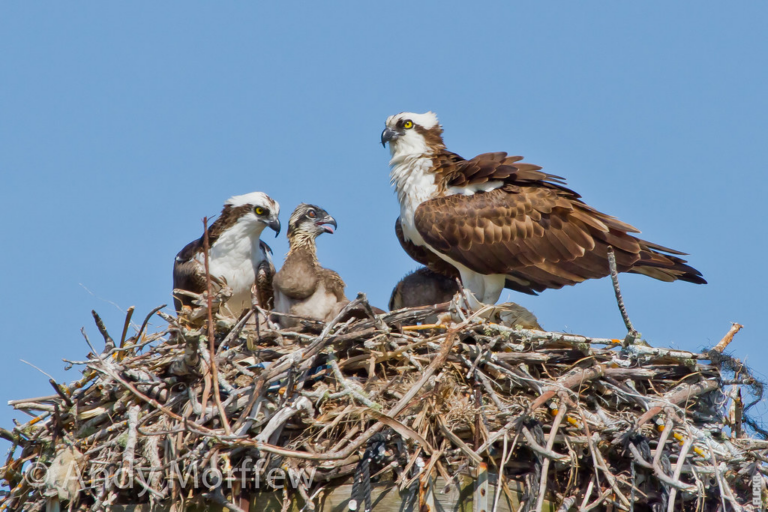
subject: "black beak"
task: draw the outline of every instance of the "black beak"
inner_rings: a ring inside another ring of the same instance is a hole
[[[330,215],[326,215],[326,216],[316,222],[316,225],[321,226],[324,230],[332,235],[337,227],[337,223],[335,219]]]
[[[385,128],[381,135],[381,140],[382,146],[386,147],[386,143],[396,139],[399,135],[397,131],[389,129],[390,128]]]
[[[276,233],[275,237],[277,237],[279,234],[281,230],[281,226],[280,222],[278,218],[273,219],[266,225],[275,231]]]

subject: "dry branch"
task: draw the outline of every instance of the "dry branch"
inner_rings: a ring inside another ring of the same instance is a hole
[[[271,470],[282,468],[316,472],[313,483],[287,492],[313,501],[309,509],[322,510],[323,493],[363,473],[376,482],[418,489],[414,505],[434,506],[440,494],[432,490],[438,477],[452,485],[480,473],[486,479],[477,486],[476,502],[489,510],[504,510],[505,497],[487,495],[494,481],[507,498],[523,503],[526,510],[564,510],[581,503],[581,510],[662,510],[715,510],[725,502],[729,508],[748,510],[768,474],[768,442],[747,437],[746,426],[725,440],[719,435],[728,409],[736,426],[745,409],[728,405],[741,394],[724,391],[725,382],[748,394],[755,379],[742,364],[728,358],[729,367],[708,358],[725,356],[621,343],[621,338],[601,338],[516,328],[489,322],[480,311],[466,309],[464,301],[374,315],[362,294],[329,323],[303,322],[299,330],[251,329],[247,316],[236,322],[217,322],[212,307],[206,329],[187,328],[196,324],[159,313],[169,324],[165,331],[146,335],[149,315],[130,343],[126,338],[130,313],[117,346],[98,317],[93,315],[108,349],[80,362],[86,376],[68,385],[52,382],[54,395],[12,401],[10,405],[35,417],[0,434],[14,445],[0,472],[9,493],[0,496],[0,510],[43,510],[48,500],[45,489],[24,484],[24,464],[35,458],[47,464],[67,445],[82,453],[82,474],[95,475],[72,508],[86,510],[133,504],[184,506],[188,497],[236,510],[257,490],[252,479],[234,486],[180,487],[179,474],[215,469],[226,475],[247,466],[265,483]],[[441,324],[402,329],[446,311]],[[369,318],[341,321],[353,310],[366,312]],[[120,468],[121,481],[109,480]]]

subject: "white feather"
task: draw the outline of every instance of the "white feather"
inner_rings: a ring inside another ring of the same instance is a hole
[[[504,183],[501,181],[489,181],[484,183],[480,183],[463,187],[448,187],[446,191],[446,195],[464,195],[471,196],[478,192],[488,192],[501,187]]]
[[[439,123],[438,119],[435,113],[430,111],[425,113],[420,114],[409,112],[404,112],[388,117],[385,125],[393,130],[399,120],[410,120],[428,130],[438,125]]]
[[[422,237],[415,228],[414,217],[416,209],[421,203],[434,197],[437,191],[434,175],[431,171],[433,165],[431,157],[411,157],[399,161],[393,165],[390,175],[391,181],[395,188],[401,208],[400,216],[406,240],[410,240],[419,245],[424,245]]]
[[[268,195],[262,192],[254,192],[246,194],[233,196],[225,202],[225,205],[230,205],[234,207],[248,205],[273,207],[273,205],[277,207],[279,213],[279,207],[275,201],[271,199]]]
[[[231,227],[223,232],[211,247],[209,254],[210,274],[226,280],[227,284],[233,291],[233,296],[228,300],[226,305],[234,316],[238,316],[243,310],[251,308],[251,288],[255,281],[256,271],[261,262],[268,258],[260,244],[259,237],[266,225],[251,214],[242,217]],[[201,252],[194,257],[202,264],[204,256]]]

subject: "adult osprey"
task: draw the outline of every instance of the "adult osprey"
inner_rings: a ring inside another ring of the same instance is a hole
[[[209,228],[209,270],[213,281],[224,282],[234,292],[223,307],[237,318],[243,311],[251,308],[251,288],[256,284],[260,306],[268,309],[272,293],[271,279],[274,272],[271,256],[271,250],[259,237],[266,226],[280,234],[279,204],[261,191],[235,196],[227,200],[220,215]],[[186,245],[176,256],[173,271],[173,288],[201,294],[207,290],[204,262],[203,237]],[[191,298],[182,295],[174,296],[174,302],[177,312],[181,311],[183,305],[191,305]]]
[[[540,167],[520,162],[522,157],[511,157],[502,152],[482,154],[468,161],[446,149],[442,137],[442,129],[435,114],[429,111],[425,114],[403,113],[389,117],[381,137],[382,144],[390,143],[391,181],[395,187],[401,208],[395,231],[401,244],[412,258],[438,272],[448,275],[459,273],[463,284],[485,303],[496,303],[504,287],[531,294],[609,275],[607,246],[615,248],[618,271],[639,273],[664,281],[681,280],[699,284],[706,283],[699,272],[677,256],[685,254],[633,237],[639,230],[585,204],[577,193],[567,188],[563,178],[541,172]]]

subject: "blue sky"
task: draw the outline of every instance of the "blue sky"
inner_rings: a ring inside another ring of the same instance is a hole
[[[765,2],[544,2],[448,2],[117,2],[7,2],[0,3],[0,209],[5,225],[0,262],[0,344],[0,426],[9,427],[14,414],[6,400],[52,393],[45,377],[19,360],[28,360],[65,383],[77,379],[76,369],[66,373],[61,358],[81,359],[88,350],[79,333],[81,325],[99,342],[89,311],[97,309],[115,337],[120,333],[126,307],[136,305],[138,322],[154,307],[171,301],[171,270],[174,253],[201,233],[201,217],[215,215],[229,196],[262,189],[281,203],[283,223],[300,201],[320,204],[339,221],[338,232],[319,238],[319,259],[346,279],[348,296],[364,290],[374,304],[384,307],[396,280],[416,266],[400,249],[392,229],[399,208],[388,182],[388,153],[378,142],[386,116],[402,111],[436,111],[444,125],[447,147],[467,158],[486,151],[508,151],[561,176],[592,205],[640,228],[647,239],[687,252],[711,284],[663,283],[642,276],[622,275],[622,285],[632,321],[652,344],[695,350],[715,344],[735,320],[746,326],[731,348],[760,371],[768,361],[762,330],[766,307],[765,151],[768,128],[768,37]],[[625,332],[607,279],[533,297],[503,294],[535,311],[545,328],[617,338]],[[288,247],[283,236],[268,240],[280,262]]]

